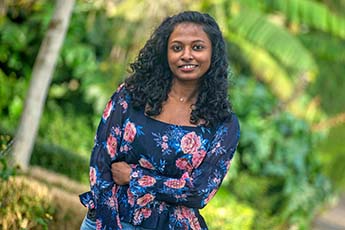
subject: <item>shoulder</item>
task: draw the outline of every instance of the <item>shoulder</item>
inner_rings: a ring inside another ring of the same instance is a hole
[[[115,102],[123,101],[124,100],[128,102],[129,102],[130,97],[129,96],[128,90],[126,88],[124,83],[123,83],[119,85],[114,93],[112,94],[111,99]]]
[[[219,124],[218,129],[221,128],[225,128],[229,129],[233,131],[239,132],[240,130],[240,123],[238,118],[236,114],[232,112],[224,121]]]
[[[239,120],[236,114],[235,113],[231,113],[231,117],[230,115],[227,119],[220,123],[219,124],[216,128],[215,139],[220,139],[218,138],[224,139],[228,139],[229,142],[234,142],[238,142],[240,135],[240,125]]]

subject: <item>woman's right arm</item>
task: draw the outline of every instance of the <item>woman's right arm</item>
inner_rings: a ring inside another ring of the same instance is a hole
[[[112,179],[111,168],[111,163],[120,157],[119,148],[122,138],[124,117],[127,111],[127,100],[124,86],[120,86],[108,102],[104,111],[95,136],[94,145],[90,160],[90,166],[89,171],[91,192],[85,193],[79,196],[83,204],[89,208],[96,208],[96,219],[101,226],[118,226],[119,223],[116,194],[117,187]]]

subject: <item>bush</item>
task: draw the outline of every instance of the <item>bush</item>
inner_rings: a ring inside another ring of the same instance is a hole
[[[319,207],[324,203],[331,194],[330,181],[321,173],[321,165],[317,156],[317,146],[321,137],[318,133],[312,132],[309,124],[304,120],[277,108],[279,101],[267,90],[265,86],[248,77],[241,77],[232,91],[234,98],[233,104],[241,122],[242,134],[236,157],[235,172],[229,181],[227,188],[231,190],[238,199],[248,203],[257,210],[254,225],[259,229],[284,228],[288,227],[308,228],[311,221]]]
[[[205,208],[200,211],[203,216],[209,228],[213,230],[248,230],[253,229],[254,218],[256,211],[251,207],[240,202],[232,195],[230,195],[226,189],[221,188],[216,195]]]
[[[0,180],[0,188],[1,186],[0,195],[1,199],[0,204],[0,228],[3,229],[48,229],[48,223],[52,220],[55,210],[52,200],[47,188],[34,181],[28,181],[23,178],[25,177],[17,176],[16,177],[12,177],[7,180]]]
[[[55,172],[59,173],[77,181],[85,183],[88,183],[88,178],[89,158],[81,156],[73,152],[67,150],[61,147],[54,145],[50,143],[37,142],[34,147],[30,163],[32,165],[37,165]]]

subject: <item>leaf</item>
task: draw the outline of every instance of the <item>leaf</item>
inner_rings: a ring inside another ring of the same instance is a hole
[[[228,33],[235,34],[238,36],[262,49],[266,50],[274,57],[278,60],[285,66],[299,73],[307,71],[317,72],[317,67],[313,58],[309,52],[297,38],[291,34],[283,27],[279,27],[271,22],[263,15],[256,11],[244,8],[241,8],[238,14],[233,17],[229,22]]]
[[[276,95],[282,100],[286,100],[291,97],[293,89],[292,81],[289,78],[286,72],[272,56],[267,52],[263,49],[253,44],[241,37],[234,34],[228,33],[227,37],[242,50],[244,55],[256,76],[261,80],[267,83],[271,88],[275,95]]]
[[[316,1],[306,0],[266,0],[265,2],[267,6],[276,10],[282,11],[285,15],[289,21],[310,26],[311,27],[331,34],[345,39],[345,18],[344,18],[333,13],[326,5]]]

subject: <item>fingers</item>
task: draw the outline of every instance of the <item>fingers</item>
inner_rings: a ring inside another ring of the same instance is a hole
[[[122,161],[123,162],[116,162],[111,165],[111,167],[112,177],[115,183],[119,185],[125,185],[129,183],[130,179],[131,168],[127,163]]]

